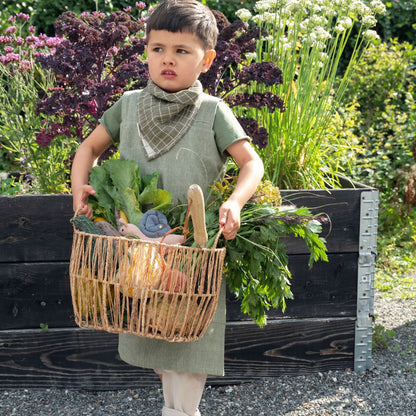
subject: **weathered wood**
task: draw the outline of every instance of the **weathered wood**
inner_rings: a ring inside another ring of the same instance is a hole
[[[289,255],[289,268],[292,274],[291,287],[294,299],[287,301],[287,308],[284,313],[272,309],[267,312],[270,319],[281,318],[286,318],[351,317],[356,316],[357,288],[357,269],[358,255],[354,253],[329,255],[329,262],[316,262],[311,270],[308,266],[308,255]],[[227,320],[234,321],[251,319],[246,315],[242,314],[240,310],[240,303],[229,293],[227,299]]]
[[[323,225],[322,236],[327,240],[327,248],[329,253],[347,253],[358,252],[361,194],[365,189],[356,188],[358,189],[311,190],[298,191],[282,190],[281,193],[284,204],[291,204],[308,207],[314,215],[322,215],[328,222]],[[308,249],[303,241],[299,239],[290,238],[285,240],[287,248],[288,254],[303,254],[308,253]]]
[[[72,306],[69,283],[69,264],[65,262],[54,262],[52,263],[0,263],[0,330],[11,329],[34,329],[39,328],[41,323],[48,324],[50,328],[62,328],[74,326]],[[282,317],[286,318],[317,317],[336,317],[355,316],[356,312],[357,258],[356,254],[332,254],[329,259],[329,263],[319,262],[310,271],[307,265],[308,255],[295,255],[289,256],[290,268],[293,276],[292,281],[292,290],[294,294],[294,300],[289,300],[284,314],[273,310],[269,311],[270,318]],[[227,305],[227,319],[232,321],[251,319],[240,312],[240,304],[229,294]]]
[[[94,390],[108,390],[139,387],[157,383],[158,379],[152,371],[129,366],[120,360],[117,353],[117,335],[98,331],[80,329],[42,330],[0,331],[0,388],[45,388],[49,387]],[[226,377],[208,379],[213,384],[248,381],[260,377],[277,376],[281,374],[304,374],[310,372],[349,368],[353,368],[354,336],[354,318],[339,318],[337,319],[323,319],[281,320],[270,322],[266,328],[262,329],[253,324],[227,324],[226,337],[225,360]]]
[[[72,227],[68,220],[73,216],[72,205],[72,197],[68,195],[20,195],[18,196],[0,196],[0,215],[2,219],[2,226],[0,230],[0,262],[23,262],[62,261],[69,260],[72,242]],[[330,222],[323,227],[323,234],[327,239],[329,253],[358,252],[358,244],[360,196],[363,189],[337,189],[328,191],[318,190],[292,191],[281,191],[285,203],[292,203],[298,206],[308,206],[316,215],[321,213],[329,218]],[[290,254],[304,254],[308,252],[302,241],[295,239],[285,240]]]
[[[42,263],[0,263],[0,330],[9,329],[22,329],[39,328],[41,323],[47,324],[52,328],[74,327],[74,323],[69,278],[69,262],[44,262]]]
[[[60,261],[68,260],[70,256],[72,240],[72,227],[69,220],[73,215],[72,208],[72,197],[68,195],[21,195],[17,196],[0,196],[0,216],[2,223],[0,230],[0,262]]]

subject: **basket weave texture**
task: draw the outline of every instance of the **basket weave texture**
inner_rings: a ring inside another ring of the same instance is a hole
[[[174,342],[183,342],[196,341],[204,335],[216,311],[221,283],[226,248],[216,248],[216,243],[212,249],[172,245],[126,238],[94,235],[74,229],[73,243],[70,264],[70,279],[73,308],[77,325],[83,328],[91,328],[116,333],[125,333]]]

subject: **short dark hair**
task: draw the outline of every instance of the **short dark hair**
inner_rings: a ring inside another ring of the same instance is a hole
[[[152,13],[146,23],[146,35],[148,39],[151,30],[166,30],[172,32],[188,32],[195,33],[202,43],[205,50],[211,49],[215,48],[218,35],[217,23],[215,18],[210,9],[198,1],[194,0],[165,0],[160,3]]]

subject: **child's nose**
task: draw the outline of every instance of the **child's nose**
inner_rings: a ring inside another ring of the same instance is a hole
[[[163,57],[163,64],[168,65],[173,65],[174,63],[174,59],[171,53],[165,53]]]

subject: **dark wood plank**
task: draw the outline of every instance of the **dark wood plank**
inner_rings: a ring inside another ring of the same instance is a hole
[[[2,226],[0,230],[0,262],[21,262],[62,261],[69,260],[72,240],[72,228],[68,220],[73,216],[72,207],[72,197],[68,195],[20,195],[18,196],[0,196],[0,215],[2,219]],[[358,246],[360,195],[363,189],[338,189],[329,191],[317,190],[282,191],[282,195],[287,203],[306,206],[311,208],[315,214],[323,213],[330,218],[330,224],[324,225],[323,236],[327,237],[329,252],[351,252],[358,251]],[[294,239],[290,239],[286,241],[289,253],[298,254],[307,253],[307,249],[303,242],[299,242]]]
[[[17,196],[0,196],[0,216],[2,223],[0,230],[0,262],[62,261],[68,260],[70,256],[72,240],[72,227],[68,220],[73,216],[72,207],[72,196],[68,195],[21,195]]]
[[[0,263],[0,329],[21,329],[40,328],[40,323],[47,324],[51,328],[73,327],[74,325],[69,278],[69,262],[57,262],[55,263]]]
[[[55,263],[0,263],[0,330],[11,329],[35,329],[40,327],[40,323],[47,324],[51,328],[74,327],[71,297],[69,283],[69,262],[57,262]],[[322,262],[317,262],[311,270],[307,267],[308,255],[293,255],[289,256],[290,269],[292,273],[292,290],[294,294],[294,300],[289,300],[287,308],[284,314],[273,310],[269,311],[270,318],[281,317],[289,318],[312,317],[335,317],[356,316],[357,254],[332,254],[328,263]],[[240,304],[229,294],[227,305],[227,317],[229,321],[247,320],[250,318],[240,312]]]
[[[359,252],[359,231],[361,199],[361,193],[367,189],[358,188],[356,189],[312,190],[300,190],[296,191],[282,190],[281,192],[284,204],[293,204],[299,207],[304,206],[310,208],[313,214],[317,215],[321,214],[329,221],[323,225],[322,237],[326,238],[328,253],[338,253]],[[304,254],[309,252],[304,242],[299,239],[291,238],[284,240],[289,254]]]
[[[0,388],[69,388],[91,390],[107,390],[140,387],[158,383],[158,379],[151,371],[129,366],[120,360],[117,353],[117,335],[99,331],[75,329],[55,330],[45,331],[0,331]],[[283,320],[270,322],[266,328],[261,329],[252,323],[227,324],[225,360],[226,377],[208,379],[213,384],[248,381],[260,377],[303,374],[311,372],[353,368],[354,340],[354,319],[350,318],[341,319],[322,319]]]
[[[318,262],[314,264],[313,269],[308,269],[308,255],[289,255],[289,268],[292,274],[291,286],[294,299],[287,301],[287,308],[284,313],[272,309],[267,312],[270,319],[281,317],[285,318],[344,317],[356,317],[357,300],[358,255],[353,253],[329,255],[329,262]],[[227,295],[227,320],[231,321],[246,320],[251,319],[246,315],[242,314],[240,310],[240,303],[236,301],[232,294]]]

